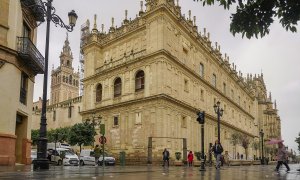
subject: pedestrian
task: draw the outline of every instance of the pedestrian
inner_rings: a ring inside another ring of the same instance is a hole
[[[211,151],[214,152],[214,155],[216,159],[216,169],[219,169],[221,164],[221,157],[223,150],[223,148],[220,142],[218,141],[220,140],[216,140],[214,146],[213,145]]]
[[[188,166],[191,167],[193,163],[193,160],[194,156],[191,150],[188,155]]]
[[[279,142],[278,145],[277,160],[277,165],[275,170],[278,172],[281,165],[284,164],[287,169],[287,172],[291,171],[290,170],[290,169],[287,163],[287,153],[285,149],[285,147],[282,142]]]
[[[96,147],[94,149],[95,165],[96,166],[98,166],[98,162],[100,155],[100,150],[99,145],[96,145]]]
[[[162,154],[163,154],[163,166],[165,166],[167,161],[167,166],[169,167],[169,151],[165,148]]]

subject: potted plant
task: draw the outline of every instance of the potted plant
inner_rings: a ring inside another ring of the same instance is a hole
[[[179,161],[181,158],[181,152],[175,152],[176,161],[177,159]]]
[[[201,152],[197,151],[199,152],[195,152],[194,154],[196,158],[195,159],[193,164],[195,165],[193,166],[200,166],[201,164]]]
[[[176,159],[174,163],[176,167],[177,166],[182,166],[183,163],[182,162],[180,159],[181,159],[181,152],[175,152],[175,159]]]

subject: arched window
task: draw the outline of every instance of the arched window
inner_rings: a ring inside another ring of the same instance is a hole
[[[121,95],[122,89],[122,82],[120,77],[118,77],[114,82],[114,97],[117,97]]]
[[[78,80],[76,80],[76,85],[78,88]]]
[[[100,102],[102,99],[102,85],[100,84],[98,84],[96,88],[96,102]]]
[[[73,86],[77,85],[75,83],[75,79],[73,79]]]
[[[144,89],[144,81],[145,83],[144,78],[145,78],[144,75],[144,71],[140,70],[140,72],[139,70],[135,77],[135,91],[138,91]]]
[[[67,66],[70,66],[70,62],[71,61],[67,60]]]

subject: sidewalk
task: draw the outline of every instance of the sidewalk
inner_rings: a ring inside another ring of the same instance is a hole
[[[271,180],[282,179],[295,180],[300,179],[300,172],[296,171],[300,166],[299,164],[295,165],[292,164],[290,173],[286,173],[284,168],[280,169],[280,173],[276,173],[274,170],[275,166],[270,165],[266,166],[244,166],[224,167],[218,170],[212,167],[207,167],[205,172],[200,172],[198,167],[173,167],[165,168],[157,166],[127,166],[123,167],[119,166],[109,167],[104,167],[86,166],[81,167],[67,166],[50,166],[50,170],[46,171],[33,171],[31,166],[0,167],[0,179],[12,179],[16,180],[31,179],[35,179],[39,180],[44,179],[63,179],[67,180],[74,179],[97,179],[101,180],[108,179],[135,180],[170,179],[182,179],[197,180],[201,179],[206,180],[256,180],[267,179]]]

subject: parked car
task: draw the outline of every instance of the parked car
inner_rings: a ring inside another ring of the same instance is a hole
[[[93,165],[97,164],[95,162],[94,151],[90,149],[85,149],[81,151],[80,155],[79,159],[80,157],[80,164],[81,166],[86,165]]]
[[[69,149],[63,148],[56,148],[56,150],[52,149],[49,149],[48,152],[48,159],[52,162],[56,163],[58,165],[73,165],[78,166],[79,164],[79,159],[77,155]]]
[[[86,150],[82,150],[80,154],[80,165],[94,165],[96,164],[95,161],[94,151],[89,149],[84,149]],[[110,155],[106,153],[104,155],[105,156],[104,159],[105,165],[115,165],[115,158]],[[97,163],[98,165],[102,165],[103,164],[103,154],[101,154],[99,159]]]
[[[115,158],[108,154],[109,153],[104,152],[104,161],[106,166],[113,165],[111,166],[115,165]],[[103,154],[100,154],[100,159],[99,157],[98,165],[102,166],[103,162]]]
[[[33,161],[37,159],[37,150],[33,150],[32,148],[31,153],[31,160],[33,164]]]

